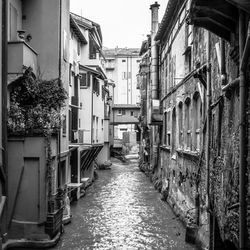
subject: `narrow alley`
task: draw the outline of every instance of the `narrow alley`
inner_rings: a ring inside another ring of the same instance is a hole
[[[73,216],[71,224],[65,226],[65,232],[57,246],[53,249],[65,249],[69,250],[84,249],[164,249],[197,249],[192,245],[185,243],[185,232],[184,228],[167,203],[161,201],[160,194],[156,191],[148,178],[139,170],[137,162],[126,164],[122,164],[116,160],[111,167],[111,170],[101,171],[97,172],[99,177],[87,191],[85,196],[72,206],[72,212]]]

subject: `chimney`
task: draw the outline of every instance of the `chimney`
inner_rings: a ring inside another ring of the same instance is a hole
[[[156,2],[154,4],[150,5],[151,15],[151,35],[156,34],[158,27],[158,10],[160,5]]]
[[[151,14],[151,60],[151,96],[153,100],[157,100],[159,99],[158,80],[159,82],[158,71],[158,48],[155,40],[155,36],[157,32],[158,28],[158,10],[160,5],[156,2],[150,6]]]

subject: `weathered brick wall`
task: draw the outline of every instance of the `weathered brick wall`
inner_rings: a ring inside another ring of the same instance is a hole
[[[165,178],[165,180],[168,184],[168,200],[174,210],[187,225],[191,223],[195,224],[197,219],[196,217],[197,209],[195,202],[196,197],[199,197],[199,226],[202,232],[201,231],[202,240],[208,242],[208,234],[206,210],[205,208],[206,204],[206,192],[205,183],[206,175],[204,161],[204,153],[201,157],[201,151],[205,149],[201,145],[200,152],[197,151],[187,150],[176,143],[176,147],[173,151],[171,147],[164,147],[161,151],[161,166],[163,170],[163,183]],[[200,92],[198,85],[198,80],[192,77],[191,77],[171,95],[166,99],[163,106],[172,109],[177,108],[180,100],[183,104],[188,96],[192,101],[194,93]],[[203,111],[206,103],[202,102],[202,109]],[[183,121],[183,131],[186,131],[185,124]],[[193,113],[193,107],[191,103],[191,116]],[[202,130],[199,135],[202,137]],[[203,126],[203,120],[200,125]],[[191,121],[193,120],[190,116]],[[178,138],[176,138],[177,142]],[[178,111],[177,116],[178,118]]]
[[[216,36],[211,34],[211,68],[212,100],[213,104],[222,96],[221,102],[213,108],[212,113],[211,150],[210,166],[211,170],[210,189],[212,207],[212,211],[217,219],[222,240],[228,240],[234,242],[235,245],[238,245],[238,238],[239,218],[238,207],[233,208],[231,207],[239,202],[239,97],[238,88],[231,91],[230,95],[226,97],[222,90],[220,75],[215,47],[215,44],[219,41]],[[236,78],[238,72],[237,65],[230,56],[231,49],[229,45],[226,46],[226,55],[228,80],[230,81]]]

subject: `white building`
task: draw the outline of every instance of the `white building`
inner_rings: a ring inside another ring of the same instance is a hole
[[[107,87],[107,79],[102,62],[103,57],[102,50],[102,34],[99,24],[98,24],[78,15],[71,13],[70,20],[71,24],[70,55],[71,70],[70,95],[71,99],[70,108],[69,122],[71,154],[71,167],[72,171],[71,176],[72,183],[76,183],[72,187],[86,179],[92,180],[94,169],[94,161],[99,164],[102,164],[109,159],[109,137],[104,135],[109,127],[109,110],[108,105],[109,91]],[[76,196],[79,197],[79,188]]]
[[[140,93],[137,87],[137,78],[136,76],[139,70],[140,57],[139,54],[139,49],[135,48],[116,48],[114,49],[104,49],[105,58],[106,58],[105,66],[107,77],[115,82],[116,86],[114,90],[113,104],[115,105],[117,104],[138,105],[140,100]],[[122,125],[116,125],[114,128],[114,138],[118,138],[121,139],[123,132],[128,132],[134,130],[134,124],[124,124]]]

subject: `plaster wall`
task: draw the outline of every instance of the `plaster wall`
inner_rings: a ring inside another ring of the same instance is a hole
[[[11,29],[13,28],[17,30],[21,30],[23,29],[22,20],[22,14],[23,16],[22,9],[22,1],[20,0],[10,0],[8,3],[8,17],[9,23],[11,18],[11,14],[12,10],[14,13],[12,14],[16,15],[16,22],[17,26],[16,27],[12,26],[12,28],[10,23],[9,24],[8,33],[8,41],[12,40],[13,41],[19,40],[16,32],[16,37],[11,38]]]
[[[95,133],[94,131],[95,139],[94,137],[96,143],[104,143],[104,105],[104,101],[102,98],[101,89],[102,91],[102,86],[104,85],[103,80],[100,79],[99,81],[100,85],[100,94],[98,95],[95,93],[93,93],[93,114],[97,119],[98,117],[98,123],[96,118],[95,120],[94,127],[95,129]]]
[[[92,102],[92,82],[91,80],[91,85],[89,88],[85,89],[80,89],[80,101],[82,104],[82,109],[79,110],[79,119],[81,120],[81,124],[80,129],[83,129],[84,131],[84,143],[91,144],[91,140],[92,120],[91,108]]]
[[[55,1],[45,0],[42,1],[36,0],[31,1],[25,0],[23,2],[23,15],[26,17],[23,21],[23,29],[25,29],[27,34],[31,34],[32,38],[30,42],[31,47],[35,49],[39,53],[38,58],[38,74],[40,78],[49,80],[59,78],[62,80],[62,85],[68,93],[69,71],[68,55],[69,43],[69,1],[62,1],[61,10],[61,30],[60,27],[60,0],[53,0]],[[68,150],[68,129],[66,135],[61,137],[61,151],[64,152]],[[68,100],[66,100],[66,105],[62,108],[62,112],[66,117],[66,124],[68,124]],[[61,66],[61,77],[60,76],[58,71]],[[61,53],[60,55],[59,46],[61,42]],[[61,41],[59,40],[61,35]]]
[[[117,78],[113,80],[115,81],[116,79],[116,86],[114,96],[114,104],[136,104],[137,98],[139,95],[139,90],[136,89],[137,80],[136,76],[139,70],[139,63],[140,57],[123,56],[120,56],[116,58],[116,70]],[[131,74],[131,77],[125,77]]]
[[[10,137],[8,143],[8,169],[9,173],[8,178],[8,218],[12,220],[10,232],[10,237],[19,238],[27,238],[45,237],[43,232],[44,228],[37,225],[44,222],[45,222],[47,213],[47,201],[46,156],[45,137]],[[52,152],[52,157],[57,155],[56,147],[56,138],[52,138],[51,144]],[[21,186],[17,186],[19,182]],[[23,174],[21,174],[23,168]]]
[[[118,109],[114,109],[113,107],[114,118],[114,122],[117,123],[138,123],[138,116],[140,111],[138,106],[138,108],[134,108],[128,109],[130,108],[123,109],[125,108],[120,108],[120,110],[125,110],[125,114],[120,114],[119,111],[119,107]],[[131,112],[133,112],[133,115],[131,115]]]

